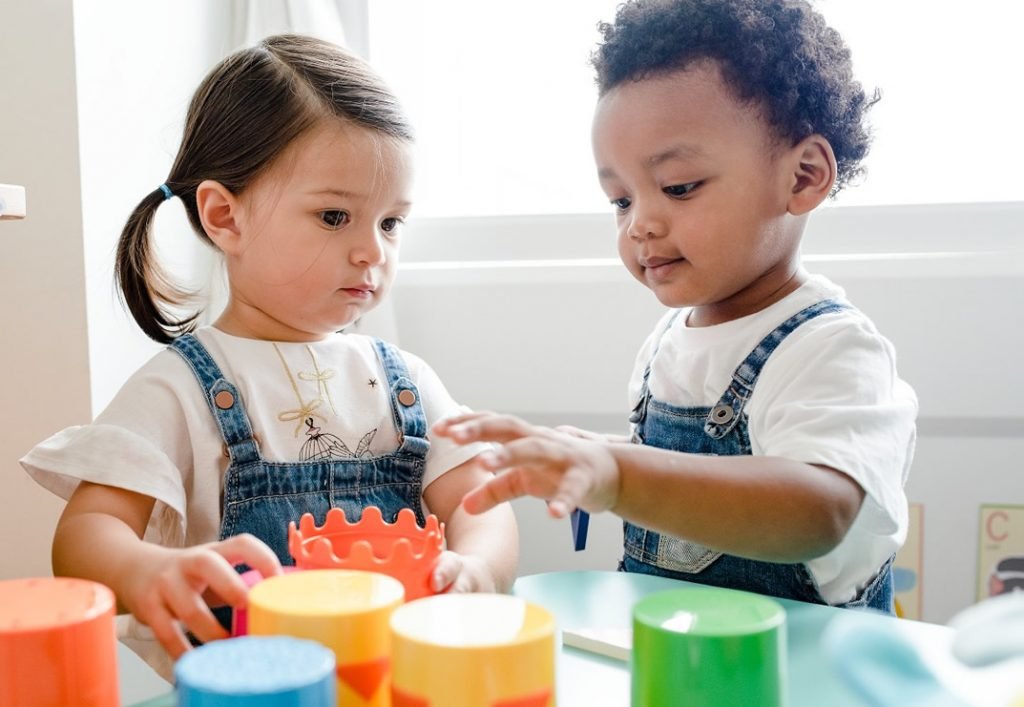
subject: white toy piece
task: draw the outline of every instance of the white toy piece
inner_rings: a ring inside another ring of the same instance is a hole
[[[960,612],[950,621],[949,626],[955,630],[952,650],[956,658],[965,664],[974,667],[983,667],[1016,657],[1024,659],[1024,591],[1015,591],[987,599]]]
[[[26,201],[25,188],[21,186],[13,185],[0,184],[0,219],[21,219],[26,217]]]

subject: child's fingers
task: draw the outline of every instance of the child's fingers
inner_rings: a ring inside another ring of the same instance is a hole
[[[448,425],[443,434],[457,442],[464,444],[478,441],[503,443],[522,438],[536,432],[536,428],[515,416],[487,414]]]
[[[144,618],[138,617],[150,628],[157,640],[172,658],[176,660],[191,648],[190,644],[180,626],[168,609],[162,605],[153,609],[151,613]]]
[[[246,605],[248,588],[232,564],[249,561],[242,559],[234,559],[238,555],[231,555],[232,559],[228,559],[219,553],[224,549],[218,545],[210,548],[212,550],[193,554],[183,562],[182,571],[189,588],[198,596],[197,590],[211,592],[222,599],[226,604],[233,607]],[[178,591],[178,586],[173,586],[173,591]]]
[[[479,486],[465,495],[462,502],[463,508],[471,514],[481,514],[507,501],[526,496],[547,498],[546,485],[537,481],[544,479],[544,473],[536,469],[529,469],[521,467],[510,467],[496,475],[486,483]],[[552,484],[550,490],[555,491]]]
[[[213,549],[225,559],[231,565],[245,564],[258,571],[265,577],[271,577],[282,573],[281,564],[274,552],[262,541],[250,534],[244,533],[226,539],[213,545]],[[245,589],[244,583],[239,580],[239,586]],[[225,600],[232,602],[229,598],[224,596]]]
[[[458,577],[462,570],[463,564],[461,556],[451,551],[444,551],[437,560],[431,578],[431,587],[434,592],[442,592],[450,588]]]
[[[197,638],[204,643],[215,640],[227,638],[229,634],[213,615],[201,595],[194,590],[184,578],[180,585],[172,587],[165,597],[168,606],[172,614]]]
[[[432,432],[439,435],[445,436],[447,431],[450,427],[474,420],[495,414],[487,411],[474,411],[472,412],[462,413],[444,418],[434,423],[431,428]]]
[[[570,425],[560,425],[553,428],[557,431],[577,438],[589,440],[601,440],[602,436],[596,433]]]
[[[469,513],[474,515],[483,513],[495,507],[501,503],[516,498],[520,495],[511,490],[507,479],[512,472],[508,472],[497,476],[466,494],[462,500],[462,507]]]

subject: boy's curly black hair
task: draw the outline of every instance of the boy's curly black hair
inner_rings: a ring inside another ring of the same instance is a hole
[[[796,143],[815,132],[825,137],[833,148],[839,168],[833,195],[863,171],[859,164],[869,151],[870,139],[864,114],[879,98],[878,90],[869,98],[853,76],[849,50],[840,36],[806,0],[632,0],[619,7],[614,22],[598,25],[605,40],[591,56],[601,96],[623,82],[637,81],[683,69],[700,60],[713,60],[720,68],[724,80],[740,100],[762,105],[767,120],[782,138]]]

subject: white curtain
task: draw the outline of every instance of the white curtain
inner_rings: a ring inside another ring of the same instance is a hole
[[[268,35],[290,32],[311,35],[346,47],[364,57],[368,55],[367,0],[232,0],[231,40],[234,48],[252,45]]]

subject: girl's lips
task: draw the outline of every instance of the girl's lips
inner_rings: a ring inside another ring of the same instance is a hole
[[[371,288],[342,288],[342,291],[351,296],[358,299],[370,299],[375,291]]]

